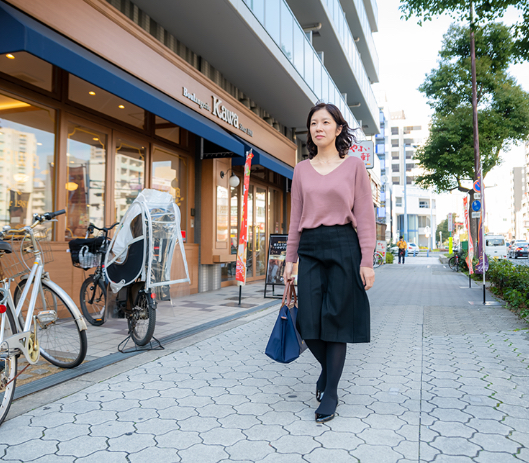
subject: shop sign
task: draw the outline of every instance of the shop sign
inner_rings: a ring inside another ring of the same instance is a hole
[[[362,140],[352,144],[352,145],[349,151],[350,155],[360,158],[365,163],[366,169],[370,169],[374,168],[374,156],[373,158],[374,145],[373,141],[367,140]]]
[[[229,110],[222,104],[222,100],[212,95],[213,102],[212,106],[196,97],[195,93],[190,93],[186,87],[183,87],[183,96],[197,104],[200,108],[212,112],[212,114],[248,135],[253,137],[253,131],[250,129],[243,126],[239,121],[238,114]]]

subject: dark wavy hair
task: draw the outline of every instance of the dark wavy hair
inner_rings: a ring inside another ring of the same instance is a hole
[[[337,150],[341,158],[344,158],[347,154],[352,144],[356,142],[356,138],[355,137],[339,109],[333,104],[321,102],[312,107],[308,115],[307,122],[307,127],[308,131],[306,144],[309,152],[309,160],[318,155],[318,149],[312,140],[310,130],[311,119],[314,113],[324,109],[329,112],[338,126],[342,128],[340,134],[336,137],[335,144]]]

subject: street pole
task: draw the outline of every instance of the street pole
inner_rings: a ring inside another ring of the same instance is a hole
[[[407,206],[407,184],[406,161],[406,145],[407,144],[403,143],[404,166],[404,239],[408,244],[408,227]],[[407,255],[407,248],[406,250],[406,257]]]
[[[430,189],[430,230],[431,228],[430,235],[430,248],[432,252],[433,250],[434,235],[433,218],[433,204],[432,193],[432,189]]]

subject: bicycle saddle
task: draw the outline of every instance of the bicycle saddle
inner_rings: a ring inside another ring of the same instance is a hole
[[[4,251],[6,253],[12,253],[12,249],[10,244],[8,242],[1,240],[0,241],[0,251]]]

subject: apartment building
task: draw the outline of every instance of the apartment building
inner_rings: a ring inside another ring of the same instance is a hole
[[[65,250],[69,239],[79,236],[90,220],[99,226],[115,223],[142,188],[155,188],[172,193],[181,208],[192,293],[233,284],[242,199],[242,187],[228,184],[231,174],[242,179],[245,156],[250,149],[253,153],[249,196],[250,206],[247,280],[264,279],[269,234],[288,232],[292,170],[303,154],[308,109],[320,99],[337,105],[352,128],[361,128],[367,137],[380,132],[380,112],[370,84],[378,81],[378,59],[372,35],[378,28],[376,0],[195,0],[187,2],[138,0],[55,0],[51,2],[28,2],[24,0],[0,0],[0,110],[0,133],[15,130],[34,138],[34,162],[29,164],[24,192],[35,194],[35,206],[68,210],[67,217],[61,216],[52,231],[56,251]],[[49,268],[53,278],[61,280],[65,289],[76,299],[79,285],[69,271],[68,253],[57,252],[55,261]],[[13,220],[6,205],[0,206],[1,226]],[[0,201],[11,201],[12,189],[0,192]],[[0,145],[0,155],[5,157],[5,145]],[[221,227],[230,223],[228,234]],[[30,214],[29,206],[19,214]]]
[[[510,208],[510,226],[509,230],[511,238],[522,239],[527,239],[529,235],[529,202],[527,196],[529,189],[527,174],[527,162],[529,157],[529,153],[527,149],[528,145],[526,143],[526,165],[521,167],[515,167],[511,170],[510,177],[510,189],[511,193]]]
[[[428,136],[427,123],[407,119],[404,110],[390,112],[389,154],[386,171],[391,180],[392,196],[392,231],[394,237],[405,236],[409,242],[413,242],[420,246],[433,246],[434,242],[433,235],[437,227],[436,206],[436,195],[417,186],[414,181],[421,171],[415,158],[416,149],[426,141]],[[407,215],[407,230],[405,226],[405,215]]]

